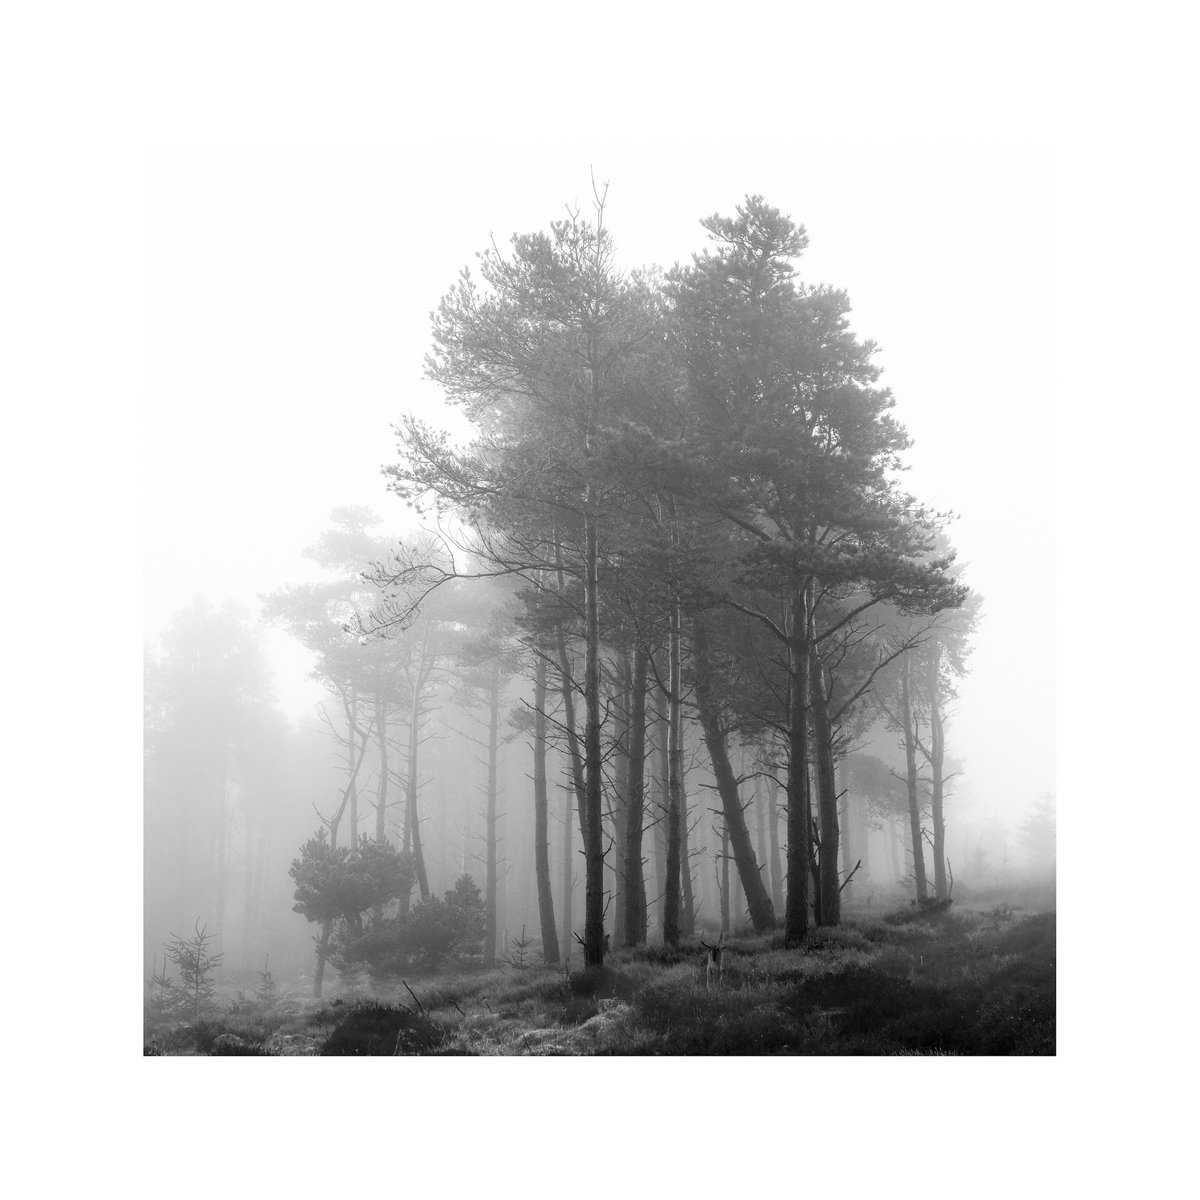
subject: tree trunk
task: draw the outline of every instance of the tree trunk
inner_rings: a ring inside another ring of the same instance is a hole
[[[573,674],[567,646],[565,629],[561,620],[555,625],[556,641],[559,664],[560,690],[564,710],[563,723],[566,735],[571,775],[576,795],[578,819],[585,856],[588,840],[588,827],[586,817],[586,794],[584,756],[578,737]],[[555,565],[559,595],[566,595],[566,585],[560,544],[555,540]]]
[[[810,819],[807,796],[807,727],[809,652],[809,619],[807,587],[795,589],[791,605],[788,650],[788,713],[787,842],[787,891],[785,913],[785,946],[796,947],[802,942],[808,931],[809,825]]]
[[[835,926],[840,923],[840,866],[838,803],[833,748],[833,731],[828,709],[828,694],[824,667],[814,645],[812,649],[810,694],[816,752],[818,805],[820,817],[820,864],[819,883],[821,899],[821,925]]]
[[[755,813],[756,857],[760,865],[760,878],[766,869],[768,858],[766,836],[766,806],[761,778],[756,776],[754,781],[753,800]],[[769,880],[769,871],[766,876]]]
[[[387,840],[386,819],[388,776],[388,756],[386,710],[383,696],[376,690],[375,701],[375,710],[380,763],[380,778],[376,801],[375,840],[382,844]],[[383,905],[376,905],[372,913],[374,922],[379,923],[383,916]]]
[[[228,808],[228,755],[223,759],[221,788],[218,801],[217,819],[216,865],[214,903],[214,952],[221,953],[224,948],[224,928],[226,897],[228,886],[229,829]]]
[[[653,704],[655,728],[657,766],[653,774],[654,794],[654,833],[656,905],[656,918],[659,929],[663,927],[667,872],[669,769],[668,758],[669,724],[664,698],[662,692],[655,692]]]
[[[678,775],[681,898],[682,905],[680,928],[681,936],[690,937],[695,933],[695,914],[696,910],[690,841],[691,835],[685,772],[682,747],[683,740],[682,705],[679,720],[681,746]]]
[[[721,860],[719,883],[721,932],[728,935],[730,931],[730,874],[729,869],[730,847],[729,825],[723,823],[722,827],[720,856]]]
[[[411,740],[408,785],[408,806],[411,841],[415,872],[422,902],[429,900],[431,894],[427,874],[420,826],[418,761],[421,729],[420,688],[414,702],[410,734]]]
[[[322,994],[327,952],[332,930],[332,921],[326,920],[322,925],[317,949],[313,983],[313,998],[321,999]]]
[[[906,766],[906,775],[914,878],[918,903],[926,902],[928,895],[923,849],[916,760],[916,743],[917,737],[910,693],[910,655],[907,651],[902,658],[901,683],[901,709]]]
[[[483,966],[490,967],[495,966],[497,943],[498,873],[497,806],[500,689],[499,684],[499,663],[493,665],[489,688],[489,708],[486,815],[485,926],[483,950]]]
[[[347,705],[348,737],[349,744],[347,748],[348,766],[352,769],[358,753],[358,725],[357,720],[358,700],[356,691],[352,687],[349,701]],[[358,852],[358,791],[355,777],[351,782],[348,813],[349,835],[349,845],[352,855]]]
[[[646,743],[646,688],[649,656],[644,646],[638,644],[634,650],[630,704],[629,751],[629,770],[623,871],[625,884],[624,941],[626,945],[636,945],[646,941],[647,921],[647,905],[642,853],[644,814]]]
[[[548,806],[546,720],[545,710],[547,698],[547,669],[544,657],[539,654],[535,671],[534,690],[534,785],[535,831],[534,843],[536,884],[539,912],[543,959],[549,965],[560,961],[551,887],[548,829]]]
[[[573,935],[573,873],[574,869],[572,827],[574,813],[578,808],[577,798],[571,789],[564,789],[563,835],[562,856],[562,910],[563,920],[561,957],[564,962],[569,962],[571,954]]]
[[[768,830],[770,850],[770,866],[773,910],[778,913],[784,910],[783,876],[781,867],[778,831],[780,814],[777,801],[778,785],[773,773],[768,782],[768,805],[769,817]]]
[[[668,642],[669,670],[667,765],[667,813],[666,880],[663,907],[663,937],[665,945],[678,945],[680,934],[681,866],[682,759],[680,690],[681,682],[680,646],[680,607],[677,599],[671,606]]]
[[[376,694],[376,718],[378,726],[377,732],[380,762],[380,778],[376,802],[375,841],[382,843],[387,840],[386,817],[389,765],[388,760],[387,727],[385,703],[382,695]]]
[[[712,689],[712,668],[706,627],[699,618],[694,625],[693,657],[695,677],[695,695],[701,723],[722,805],[723,821],[723,853],[728,853],[731,846],[741,884],[747,899],[755,931],[761,933],[775,927],[775,914],[754,853],[735,777],[728,756],[726,737]],[[723,904],[728,905],[727,889],[723,896]]]
[[[584,688],[585,710],[584,755],[585,819],[587,834],[585,842],[586,867],[584,949],[585,965],[600,966],[604,960],[604,867],[605,857],[602,828],[602,765],[599,648],[598,542],[595,487],[588,483],[584,521],[585,549],[584,607],[585,611],[585,657]]]
[[[255,890],[254,851],[253,801],[251,795],[245,797],[244,816],[244,880],[242,954],[243,966],[248,970],[252,964],[252,947],[254,928],[254,894]]]
[[[934,643],[929,671],[930,720],[930,750],[929,759],[932,776],[931,801],[931,821],[933,829],[933,858],[935,895],[938,900],[945,900],[948,895],[945,848],[944,793],[944,721],[940,704],[940,647]]]
[[[616,949],[623,944],[625,931],[623,917],[625,908],[624,849],[626,840],[629,778],[629,704],[632,687],[630,663],[627,658],[622,657],[618,674],[618,691],[614,698],[613,708],[616,715],[614,731],[614,802],[612,806],[613,848],[611,869],[613,884],[611,902],[613,913],[612,948]]]

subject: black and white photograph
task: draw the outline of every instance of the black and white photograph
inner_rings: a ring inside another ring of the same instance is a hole
[[[51,1],[0,16],[6,216],[3,226],[8,804],[5,1072],[12,1098],[5,1177],[15,1195],[235,1200],[300,1195],[771,1197],[1171,1195],[1186,1187],[1194,1024],[1189,899],[1200,821],[1187,759],[1194,729],[1192,595],[1196,221],[1194,44],[1179,6],[1070,3],[611,4],[160,3]]]

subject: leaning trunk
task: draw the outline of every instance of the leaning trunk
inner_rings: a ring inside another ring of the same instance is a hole
[[[746,897],[755,931],[761,933],[775,927],[775,914],[756,859],[726,744],[726,735],[712,688],[712,669],[706,628],[701,620],[695,623],[693,653],[696,703],[721,802],[725,834],[728,844],[723,846],[723,853],[732,852],[743,891]],[[727,886],[722,895],[723,907],[728,905]]]

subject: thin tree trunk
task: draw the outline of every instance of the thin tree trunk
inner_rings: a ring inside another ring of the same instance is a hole
[[[378,728],[377,733],[380,761],[380,779],[378,788],[375,827],[375,841],[382,843],[386,841],[386,818],[388,779],[389,772],[386,715],[385,703],[381,694],[376,694],[376,717]]]
[[[761,933],[775,927],[775,913],[761,875],[749,834],[735,776],[729,760],[726,740],[712,686],[712,668],[706,626],[698,618],[694,625],[693,655],[696,703],[722,806],[723,820],[723,853],[728,853],[731,846],[742,888],[747,898],[755,931]],[[723,903],[727,905],[729,896],[723,894]]]
[[[695,918],[696,908],[694,890],[694,877],[692,869],[692,853],[690,843],[691,834],[686,783],[686,776],[681,748],[678,779],[680,821],[679,825],[682,910],[680,924],[681,935],[691,937],[695,931]],[[682,710],[679,719],[681,747],[683,739]]]
[[[624,942],[629,945],[637,945],[646,941],[647,921],[647,904],[642,855],[644,812],[646,745],[646,689],[649,656],[644,646],[639,643],[634,649],[630,706],[628,803],[626,819],[624,854],[625,905],[624,918]]]
[[[223,939],[227,888],[228,884],[228,778],[229,774],[227,754],[223,761],[221,789],[219,798],[217,830],[215,895],[214,900],[214,952],[223,953],[224,944]]]
[[[588,827],[586,817],[586,789],[583,751],[578,739],[574,684],[564,625],[561,620],[555,623],[556,645],[559,662],[560,691],[564,711],[563,722],[566,734],[570,768],[577,801],[576,805],[582,843],[586,854],[588,838]],[[554,551],[557,587],[560,595],[566,595],[566,586],[560,544],[556,539]]]
[[[487,761],[485,913],[485,928],[483,950],[483,966],[490,967],[495,966],[497,943],[497,910],[498,906],[497,819],[499,720],[499,667],[497,662],[493,667],[489,688],[488,756]]]
[[[656,920],[659,928],[663,928],[667,874],[667,862],[669,794],[668,733],[669,724],[663,694],[655,691],[653,703],[657,766],[653,774],[654,796],[654,834],[656,906]]]
[[[386,711],[384,699],[378,689],[375,694],[375,714],[380,763],[380,777],[376,800],[375,841],[381,844],[386,841],[386,820],[388,773],[388,757]],[[375,905],[372,911],[373,921],[377,924],[383,920],[383,905]]]
[[[728,825],[723,822],[722,826],[720,855],[721,861],[719,885],[721,930],[724,934],[728,935],[730,928],[730,874],[729,870],[730,848],[730,837]]]
[[[573,883],[574,873],[572,826],[574,813],[578,810],[577,798],[571,789],[564,789],[563,835],[562,856],[562,908],[563,920],[561,957],[564,962],[569,962],[571,954],[573,935]]]
[[[352,685],[350,699],[347,705],[348,739],[347,753],[348,757],[348,766],[352,767],[357,755],[357,746],[358,728],[357,719],[358,701],[357,694]],[[352,781],[349,799],[348,821],[350,834],[349,843],[351,854],[357,853],[358,848],[358,793],[356,781]]]
[[[535,869],[543,958],[547,964],[555,964],[560,960],[552,895],[549,854],[546,720],[547,684],[547,671],[545,658],[539,654],[535,671],[534,690],[534,732],[533,751],[534,755],[535,855]]]
[[[794,947],[802,942],[808,931],[808,883],[810,867],[810,819],[807,796],[807,728],[809,652],[809,618],[807,587],[796,589],[791,603],[788,655],[789,690],[788,699],[787,862],[787,890],[785,914],[785,946]]]
[[[932,775],[931,806],[931,821],[933,829],[933,855],[935,895],[938,900],[946,900],[948,893],[945,853],[944,789],[944,723],[940,702],[940,648],[934,643],[929,671],[930,719],[930,752],[929,759]]]
[[[666,945],[677,946],[680,936],[680,926],[682,823],[682,761],[680,691],[681,681],[680,646],[680,610],[677,599],[671,606],[668,642],[669,672],[667,760],[667,810],[666,882],[663,907],[663,938]]]
[[[613,883],[611,901],[613,913],[612,949],[620,948],[624,941],[624,925],[623,916],[625,908],[624,852],[627,824],[629,769],[628,741],[629,733],[629,700],[632,687],[630,662],[622,656],[618,674],[618,692],[614,698],[616,718],[614,732],[615,765],[614,774],[614,801],[612,806],[613,848],[611,871]]]
[[[927,901],[928,893],[923,850],[916,759],[916,732],[910,692],[910,655],[907,651],[902,657],[901,684],[901,709],[906,766],[906,774],[913,867],[918,904]]]
[[[781,865],[779,839],[779,822],[780,814],[777,800],[778,784],[773,773],[768,782],[768,801],[769,817],[768,830],[770,850],[770,868],[773,910],[778,913],[784,910],[783,875]]]
[[[584,521],[585,549],[584,607],[585,611],[585,661],[584,684],[585,714],[584,747],[585,821],[587,832],[585,843],[586,868],[584,950],[586,966],[601,966],[604,960],[604,850],[602,828],[602,770],[599,641],[598,539],[595,486],[588,483]]]

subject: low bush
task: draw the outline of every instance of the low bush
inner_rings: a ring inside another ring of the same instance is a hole
[[[410,1010],[374,1002],[346,1006],[345,1012],[326,1040],[321,1050],[322,1056],[419,1054],[431,1051],[440,1046],[445,1036],[444,1030],[427,1018]]]

